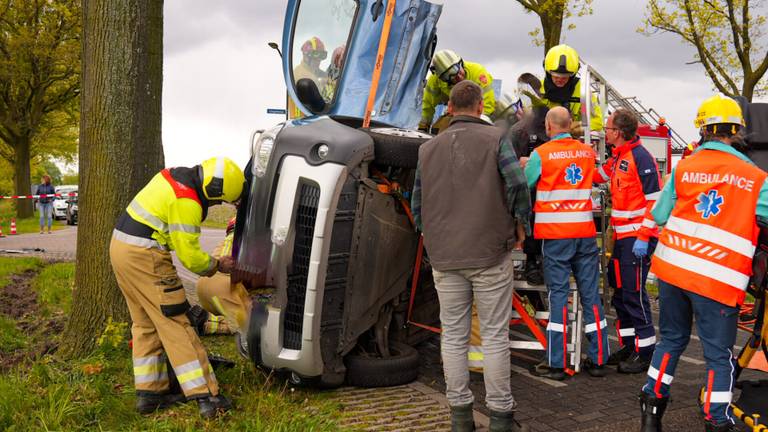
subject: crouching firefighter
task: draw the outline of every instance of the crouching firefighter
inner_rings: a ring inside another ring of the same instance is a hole
[[[739,105],[733,100],[720,94],[706,100],[699,109],[694,125],[701,129],[704,143],[692,155],[677,164],[651,213],[657,224],[664,227],[652,261],[651,271],[659,278],[660,312],[659,325],[661,340],[656,346],[640,398],[642,414],[642,432],[659,431],[680,356],[688,344],[694,319],[706,363],[706,377],[701,399],[706,431],[733,431],[734,425],[730,407],[734,378],[735,362],[732,349],[736,338],[739,307],[744,301],[752,269],[752,261],[759,233],[757,217],[768,218],[768,174],[757,167],[744,155],[731,146],[741,141],[741,131],[745,124]]]
[[[202,250],[199,242],[201,222],[205,219],[209,206],[226,201],[232,203],[238,201],[243,190],[244,174],[234,162],[226,158],[211,158],[197,166],[165,169],[156,175],[134,198],[118,220],[110,245],[111,263],[119,286],[126,300],[132,320],[134,378],[137,395],[137,411],[148,413],[184,400],[197,400],[201,416],[208,418],[215,417],[218,412],[230,409],[231,403],[219,393],[219,387],[205,350],[185,313],[190,309],[183,286],[172,261],[170,251],[175,250],[179,259],[186,268],[202,276],[210,276],[218,272],[229,273],[235,265],[231,257],[213,258]],[[183,395],[171,393],[170,384],[174,373]],[[166,357],[172,368],[168,370]]]

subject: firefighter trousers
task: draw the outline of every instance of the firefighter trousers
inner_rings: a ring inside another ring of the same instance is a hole
[[[628,346],[645,358],[650,357],[655,349],[656,337],[646,285],[646,281],[650,266],[650,259],[655,249],[657,242],[655,238],[650,239],[647,256],[639,260],[631,251],[637,237],[628,237],[615,241],[611,260],[608,267],[608,278],[613,291],[612,304],[617,313],[616,327],[621,347]]]
[[[229,275],[221,273],[217,273],[211,277],[201,277],[198,281],[196,288],[199,302],[202,307],[207,311],[216,316],[223,316],[230,322],[235,324],[241,333],[247,332],[248,321],[251,307],[250,298],[245,288],[241,283],[235,284],[231,284],[231,279]],[[212,328],[210,332],[206,327],[206,334],[214,333]]]
[[[509,321],[511,317],[513,285],[513,264],[510,256],[506,255],[500,263],[486,268],[445,271],[432,270],[440,305],[441,335],[441,352],[446,383],[446,396],[451,406],[458,406],[472,403],[474,398],[469,386],[469,371],[468,356],[470,340],[473,297],[477,308],[481,329],[484,378],[486,393],[486,403],[489,409],[502,412],[512,411],[516,404],[512,395],[510,378]]]
[[[218,395],[219,387],[205,350],[185,313],[189,306],[184,289],[172,261],[170,252],[153,247],[149,248],[133,245],[117,239],[113,236],[110,246],[110,259],[119,286],[126,300],[132,321],[133,356],[135,387],[138,394],[162,394],[169,390],[168,373],[165,358],[169,360],[184,394],[189,400],[210,395]]]
[[[583,310],[585,334],[589,342],[588,354],[595,365],[602,365],[606,363],[610,354],[606,330],[607,325],[599,293],[599,253],[595,237],[570,239],[543,239],[544,278],[547,287],[550,310],[550,319],[547,327],[548,347],[548,362],[550,367],[568,369],[567,345],[568,305],[568,297],[571,291],[570,276],[573,272]]]

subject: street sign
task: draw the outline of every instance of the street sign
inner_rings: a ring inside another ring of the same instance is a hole
[[[285,109],[269,108],[267,110],[267,114],[275,114],[284,115],[286,114],[286,110]]]

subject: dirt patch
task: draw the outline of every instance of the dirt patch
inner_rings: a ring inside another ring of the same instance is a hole
[[[32,287],[32,282],[40,271],[34,270],[29,270],[19,274],[11,275],[8,284],[0,292],[0,313],[15,320],[17,326],[22,332],[30,337],[30,344],[25,348],[7,352],[0,351],[0,371],[8,370],[26,361],[33,361],[45,355],[54,353],[58,348],[58,343],[56,335],[60,334],[63,330],[66,317],[60,312],[47,317],[42,316],[37,294]]]
[[[31,287],[32,281],[39,271],[34,270],[28,270],[20,274],[15,274],[10,276],[8,284],[0,292],[0,313],[16,320],[22,319],[25,315],[34,315],[40,310],[37,301],[37,294]]]

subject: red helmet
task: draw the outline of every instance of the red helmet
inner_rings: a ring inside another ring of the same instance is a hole
[[[303,55],[323,59],[327,58],[327,52],[325,48],[324,43],[317,37],[312,37],[303,44],[301,48]]]
[[[344,58],[345,54],[345,49],[346,49],[345,45],[341,45],[335,49],[334,50],[332,54],[332,64],[336,66],[336,67],[340,69],[343,65]]]

